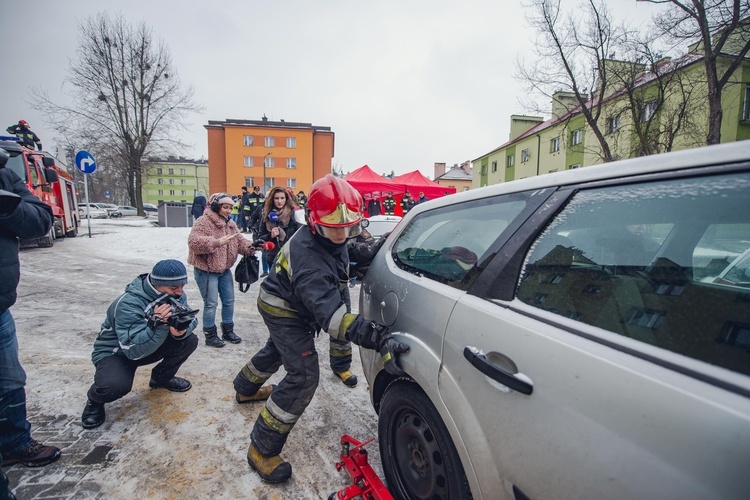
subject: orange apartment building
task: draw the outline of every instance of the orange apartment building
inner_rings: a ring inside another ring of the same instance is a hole
[[[291,187],[296,194],[301,190],[308,193],[313,182],[331,172],[332,159],[334,155],[334,135],[330,127],[316,126],[311,124],[268,120],[265,116],[260,120],[241,120],[209,121],[207,126],[208,144],[209,189],[211,193],[220,192],[239,194],[242,186],[260,186],[265,194],[274,186]]]

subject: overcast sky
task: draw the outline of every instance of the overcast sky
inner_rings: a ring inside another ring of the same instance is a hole
[[[264,113],[271,120],[299,121],[330,127],[336,135],[334,165],[348,172],[368,163],[376,172],[401,174],[417,169],[432,179],[434,162],[453,164],[477,158],[508,140],[510,115],[527,113],[518,102],[524,91],[516,77],[516,58],[529,55],[535,34],[526,27],[522,2],[501,0],[377,0],[292,0],[286,1],[226,0],[214,1],[178,0],[38,0],[32,3],[0,0],[0,17],[3,21],[3,68],[0,80],[0,130],[21,119],[27,120],[49,151],[54,147],[55,132],[47,127],[43,116],[30,108],[28,88],[38,86],[48,91],[53,99],[63,100],[63,82],[77,46],[77,22],[106,8],[112,15],[121,13],[133,25],[144,20],[167,45],[182,83],[195,87],[195,101],[205,109],[189,118],[184,140],[192,146],[181,154],[195,159],[207,155],[206,130],[207,120],[260,119]],[[643,22],[655,8],[632,0],[609,0],[615,14]]]

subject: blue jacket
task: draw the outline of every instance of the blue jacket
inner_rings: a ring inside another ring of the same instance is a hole
[[[95,365],[102,359],[111,355],[122,355],[131,360],[138,360],[155,352],[164,342],[170,333],[168,325],[161,324],[152,328],[148,324],[148,317],[156,305],[160,304],[164,295],[156,290],[150,283],[148,279],[148,274],[142,274],[126,286],[125,293],[118,297],[109,307],[100,332],[95,341],[92,356],[92,360]],[[181,340],[188,338],[199,323],[196,317],[190,324],[183,336],[174,338]],[[184,292],[178,300],[181,305],[187,306],[187,298]]]
[[[14,304],[17,298],[16,290],[20,277],[19,248],[19,238],[35,238],[42,237],[50,231],[53,221],[52,209],[41,201],[28,190],[23,181],[16,173],[7,168],[0,168],[0,189],[14,193],[21,197],[21,202],[9,213],[0,213],[0,312],[4,312]]]

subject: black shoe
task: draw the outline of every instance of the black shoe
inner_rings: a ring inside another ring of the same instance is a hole
[[[164,388],[170,391],[175,392],[184,392],[189,390],[193,385],[187,380],[183,378],[178,377],[174,377],[169,380],[164,382],[158,382],[151,378],[149,384],[150,388],[154,389],[159,388]]]
[[[204,329],[203,328],[205,336],[205,342],[207,346],[217,348],[221,348],[225,346],[224,341],[219,338],[217,332],[216,326],[212,326]]]
[[[95,403],[89,399],[83,411],[82,418],[82,425],[84,429],[92,429],[98,427],[104,423],[106,417],[104,404]]]
[[[242,339],[233,332],[234,323],[221,323],[222,335],[222,340],[235,344],[241,343]]]
[[[34,440],[30,446],[16,453],[4,453],[3,458],[3,466],[7,466],[19,463],[28,467],[39,467],[47,465],[59,459],[61,455],[59,448],[52,446],[47,446]]]

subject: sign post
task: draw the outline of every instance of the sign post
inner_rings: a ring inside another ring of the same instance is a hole
[[[84,150],[79,150],[75,157],[75,162],[76,166],[82,173],[86,174],[84,177],[87,221],[88,225],[88,233],[90,239],[91,237],[91,218],[89,213],[90,207],[88,188],[88,174],[93,173],[96,169],[96,162],[93,156],[88,152]]]

